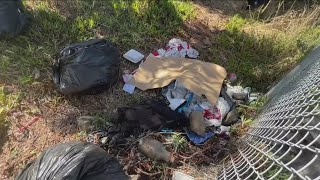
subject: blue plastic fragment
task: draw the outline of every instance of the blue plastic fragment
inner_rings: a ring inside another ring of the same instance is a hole
[[[189,93],[189,97],[187,98],[186,102],[182,107],[178,108],[178,112],[181,113],[183,113],[185,110],[186,109],[189,107],[194,96],[194,94],[193,93]]]
[[[211,131],[207,131],[204,136],[200,136],[193,132],[193,131],[186,129],[188,128],[183,128],[186,133],[188,137],[193,143],[197,144],[201,144],[208,140],[209,139],[214,136],[215,133]]]

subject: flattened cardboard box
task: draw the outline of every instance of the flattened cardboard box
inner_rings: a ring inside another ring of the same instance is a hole
[[[222,67],[218,65],[197,60],[184,58],[165,57],[161,58],[155,57],[151,54],[144,63],[142,63],[137,71],[129,82],[131,84],[137,87],[142,90],[158,88],[166,86],[172,82],[173,80],[177,80],[182,83],[184,87],[196,94],[200,96],[205,95],[209,102],[214,105],[217,101],[220,94],[222,84],[227,74],[226,70]]]

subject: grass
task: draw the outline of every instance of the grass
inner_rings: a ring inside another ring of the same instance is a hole
[[[73,7],[70,9],[64,9],[54,3],[56,1],[24,1],[32,20],[31,26],[26,33],[14,39],[4,41],[0,41],[1,60],[0,67],[0,79],[5,82],[19,84],[28,84],[34,81],[31,73],[35,67],[42,71],[46,70],[53,60],[55,54],[64,46],[68,44],[97,37],[97,35],[102,34],[109,40],[115,43],[121,49],[136,48],[152,51],[150,44],[156,42],[155,39],[162,42],[170,37],[181,28],[182,21],[194,17],[192,5],[189,1],[172,1],[174,0],[156,2],[156,1],[141,0],[123,1],[81,1],[79,0],[74,3],[69,1],[56,3],[62,3],[64,7]],[[65,13],[67,10],[72,16]]]
[[[187,144],[187,142],[186,138],[181,135],[182,134],[175,133],[175,135],[174,133],[172,137],[173,141],[173,145],[175,152],[176,152],[185,148],[186,148]]]
[[[0,148],[4,151],[12,151],[8,149],[3,149],[6,138],[10,123],[7,116],[12,108],[21,104],[17,103],[18,94],[23,94],[21,106],[31,107],[34,102],[40,102],[40,106],[48,108],[52,114],[45,109],[43,116],[48,122],[53,121],[56,126],[53,130],[66,132],[70,129],[68,125],[74,123],[69,119],[74,119],[81,115],[91,115],[104,118],[93,122],[97,128],[102,127],[109,121],[109,116],[115,108],[139,103],[146,98],[146,93],[139,93],[134,96],[126,96],[122,91],[122,84],[117,84],[113,90],[98,97],[65,97],[56,93],[52,85],[50,67],[59,50],[69,44],[93,38],[102,37],[114,43],[122,53],[130,48],[134,48],[146,52],[151,52],[154,47],[158,47],[173,37],[176,32],[181,31],[183,22],[194,17],[193,4],[189,1],[176,1],[172,0],[164,1],[138,0],[123,1],[97,0],[86,0],[64,1],[46,0],[42,1],[32,0],[25,0],[24,3],[26,11],[30,17],[31,23],[27,31],[12,39],[8,38],[0,40]],[[31,145],[26,142],[16,152],[20,160],[24,157],[22,149]],[[5,92],[5,86],[16,86],[14,93]],[[20,166],[15,166],[10,174],[14,175],[18,173]],[[131,68],[128,64],[122,62],[122,69]],[[15,110],[26,114],[25,109],[17,107]],[[40,138],[36,138],[34,144],[41,144]],[[40,79],[35,76],[36,71],[40,71]],[[19,142],[9,142],[15,144],[20,147]],[[83,135],[79,133],[78,138],[82,139]]]
[[[230,72],[236,72],[243,86],[251,86],[256,91],[266,92],[272,85],[299,62],[308,54],[313,47],[320,44],[320,27],[316,24],[319,23],[319,19],[314,17],[314,13],[319,12],[320,8],[318,7],[312,11],[291,20],[291,24],[287,25],[282,21],[293,17],[289,17],[290,12],[270,22],[258,21],[254,19],[246,19],[239,15],[234,15],[226,26],[226,30],[214,37],[213,41],[217,42],[217,46],[211,49],[212,54],[218,54],[223,51],[227,61],[224,66]],[[213,56],[212,62],[219,62],[219,56]],[[310,20],[310,22],[301,24],[301,20]],[[282,26],[278,25],[282,22]]]
[[[238,76],[242,80],[241,85],[246,86],[251,86],[256,91],[265,92],[283,76],[306,56],[315,46],[320,45],[320,30],[319,21],[320,6],[315,6],[308,11],[298,12],[293,10],[289,10],[280,16],[264,19],[255,13],[263,13],[260,11],[256,12],[249,18],[245,18],[238,14],[232,17],[226,25],[226,30],[214,38],[221,47],[216,47],[215,51],[223,51],[228,59],[228,63],[224,66],[231,72],[236,72]],[[238,110],[242,115],[241,120],[242,118],[241,129],[239,124],[235,125],[231,128],[232,133],[237,136],[243,135],[249,128],[253,121],[255,116],[267,101],[266,97],[262,97],[246,106],[239,107]]]
[[[9,85],[13,84],[19,86],[18,91],[22,91],[29,96],[37,96],[37,93],[29,93],[29,89],[25,90],[25,88],[36,82],[51,83],[50,71],[50,66],[60,49],[69,44],[89,39],[98,37],[102,34],[107,39],[111,41],[118,46],[121,52],[130,48],[136,48],[151,52],[152,44],[166,41],[170,37],[181,28],[182,22],[195,16],[194,13],[192,3],[188,1],[175,1],[171,0],[158,2],[146,0],[116,1],[97,1],[93,0],[87,1],[83,0],[71,1],[56,1],[52,0],[40,1],[23,1],[27,12],[31,20],[31,24],[27,31],[14,39],[4,39],[0,41],[0,84]],[[1,105],[1,116],[4,116],[10,105],[9,101],[3,101],[4,109]],[[127,99],[128,103],[133,102],[140,102],[141,95],[122,99]],[[40,79],[36,79],[33,73],[35,69],[40,71]],[[60,99],[60,95],[54,94],[51,100]]]
[[[5,142],[3,142],[6,138],[6,133],[8,128],[7,115],[12,108],[16,106],[19,99],[19,94],[10,92],[9,91],[6,87],[2,86],[2,88],[0,85],[0,146]],[[1,153],[1,148],[0,151]]]

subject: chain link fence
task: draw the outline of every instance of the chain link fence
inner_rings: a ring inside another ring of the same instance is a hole
[[[241,146],[237,147],[237,152],[233,154],[229,154],[222,162],[222,166],[218,179],[301,179],[320,179],[320,159],[319,155],[320,151],[320,47],[318,47],[299,65],[272,89],[268,94],[269,100],[255,120],[249,131],[241,140]]]

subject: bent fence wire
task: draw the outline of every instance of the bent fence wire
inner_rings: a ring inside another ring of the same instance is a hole
[[[318,56],[312,60],[312,62],[287,83],[283,86],[277,92],[264,107],[260,114],[255,120],[248,133],[242,139],[236,153],[230,154],[223,160],[221,170],[218,179],[313,179],[320,179],[320,88],[320,51],[318,47]]]

